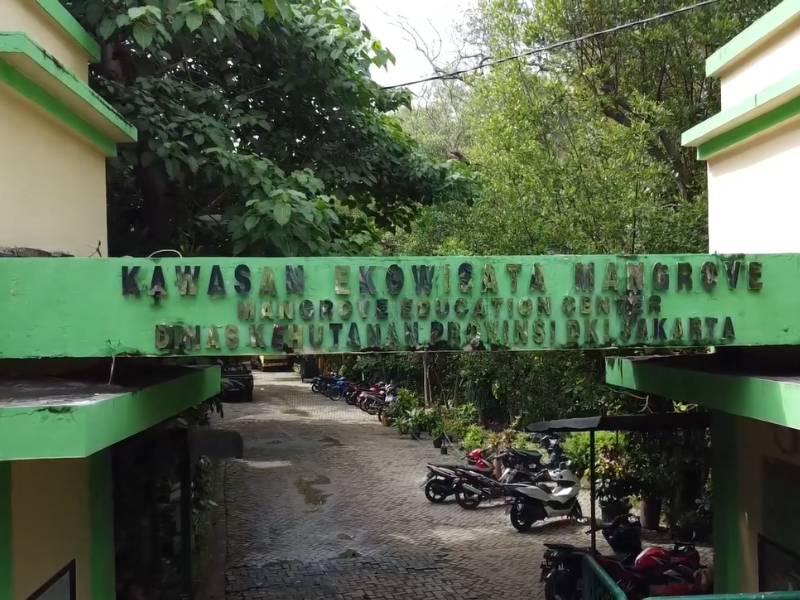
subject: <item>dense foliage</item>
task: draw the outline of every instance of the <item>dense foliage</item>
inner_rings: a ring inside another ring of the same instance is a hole
[[[407,103],[407,93],[382,90],[369,76],[370,65],[384,65],[394,57],[362,26],[356,13],[342,0],[87,0],[66,4],[103,43],[103,59],[94,71],[94,85],[139,128],[140,142],[124,148],[110,167],[109,190],[111,252],[145,254],[163,247],[196,254],[306,255],[352,253],[369,246],[380,232],[407,222],[419,205],[469,196],[469,179],[454,162],[432,161],[388,113]]]
[[[414,112],[402,115],[405,126],[433,156],[461,153],[479,174],[483,192],[471,207],[457,201],[424,209],[411,227],[385,241],[387,250],[411,254],[499,254],[704,252],[707,248],[705,164],[680,145],[680,133],[719,110],[719,86],[705,77],[704,58],[775,4],[778,0],[738,0],[713,5],[644,27],[603,36],[521,60],[508,62],[457,81],[442,82]],[[561,353],[447,357],[446,373],[459,375],[463,398],[483,403],[493,418],[509,424],[516,415],[531,420],[642,409],[645,400],[612,392],[604,384],[602,354]],[[469,25],[473,43],[482,57],[498,57],[646,17],[683,5],[679,2],[608,0],[482,0]],[[650,403],[650,409],[670,410],[671,405]]]

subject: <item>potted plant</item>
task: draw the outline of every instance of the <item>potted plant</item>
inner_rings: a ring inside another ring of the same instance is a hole
[[[629,497],[633,491],[633,487],[628,471],[624,454],[618,445],[602,448],[597,458],[596,473],[597,479],[596,490],[597,498],[600,504],[603,522],[609,522],[619,515],[627,513],[630,509]]]

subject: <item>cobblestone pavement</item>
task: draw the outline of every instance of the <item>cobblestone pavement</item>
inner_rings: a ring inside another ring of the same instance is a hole
[[[227,600],[328,599],[414,600],[433,599],[543,598],[538,576],[544,542],[557,541],[586,545],[585,527],[556,520],[524,535],[514,531],[501,503],[467,512],[455,504],[433,505],[426,500],[420,486],[424,479],[426,462],[456,462],[458,456],[441,456],[429,442],[418,442],[402,436],[354,407],[316,395],[293,374],[256,374],[256,400],[250,404],[228,404],[221,426],[239,431],[245,442],[244,460],[228,462],[225,472],[227,537]]]

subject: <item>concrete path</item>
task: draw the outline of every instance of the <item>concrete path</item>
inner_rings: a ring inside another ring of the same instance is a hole
[[[538,569],[545,541],[588,544],[585,527],[557,520],[527,534],[518,534],[511,526],[502,504],[466,511],[455,504],[433,505],[426,500],[421,489],[427,462],[458,461],[457,455],[444,457],[428,442],[418,442],[402,436],[354,407],[316,395],[293,374],[256,374],[255,401],[251,404],[228,404],[220,426],[238,431],[244,438],[244,460],[228,462],[225,475],[227,536],[227,600],[322,599],[420,600],[425,599],[543,598]]]

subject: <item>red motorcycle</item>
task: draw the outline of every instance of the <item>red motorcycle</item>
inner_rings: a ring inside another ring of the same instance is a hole
[[[692,544],[677,543],[672,548],[652,547],[641,549],[641,526],[637,517],[623,514],[610,524],[598,528],[614,551],[614,555],[601,555],[588,548],[582,548],[567,544],[547,544],[541,567],[541,579],[545,584],[545,600],[579,600],[582,596],[582,562],[588,554],[604,569],[631,600],[637,600],[653,595],[681,595],[701,592],[700,575],[703,570],[698,552]]]

